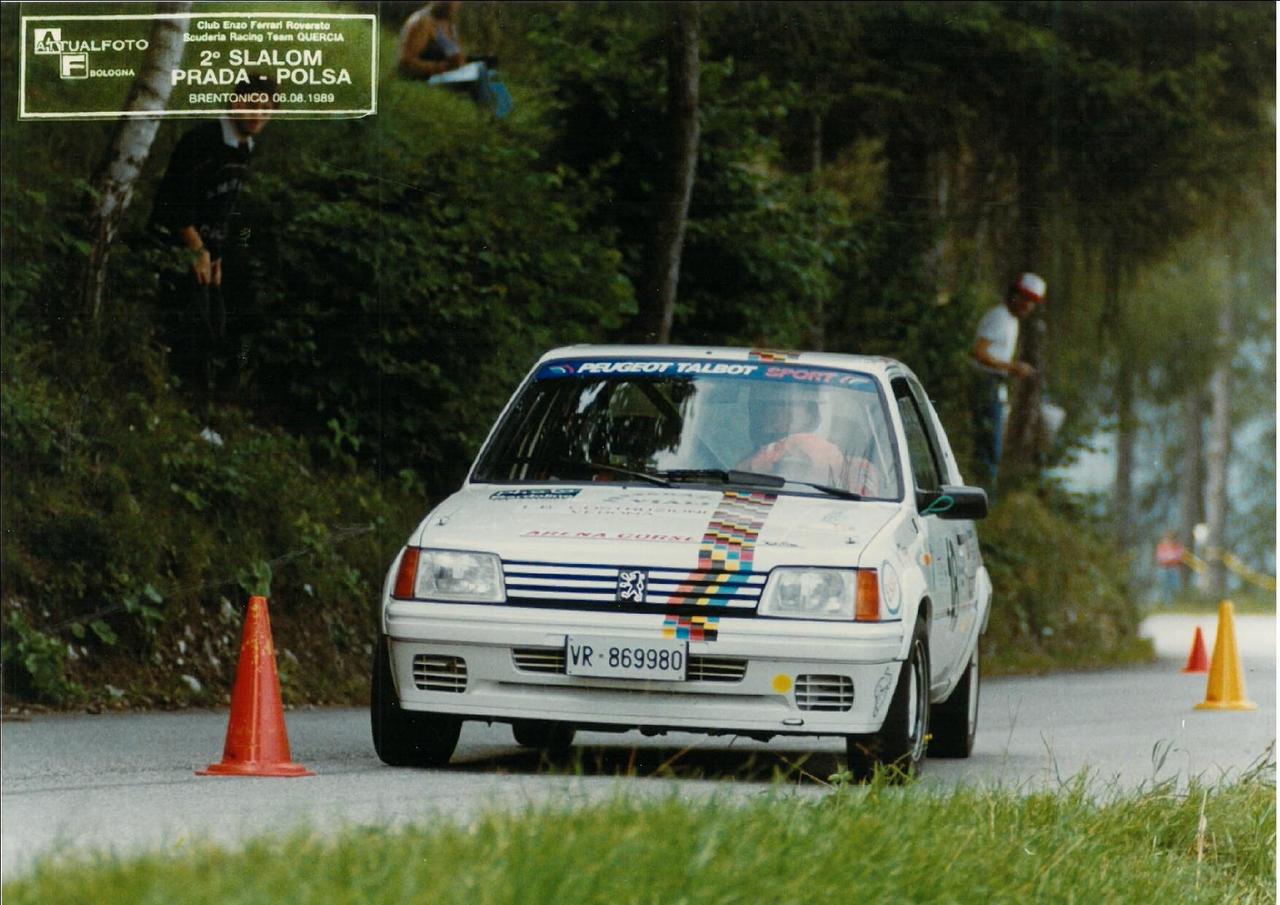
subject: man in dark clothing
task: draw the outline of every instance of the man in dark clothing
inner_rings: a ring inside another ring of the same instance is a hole
[[[268,76],[257,76],[236,86],[231,115],[196,127],[184,135],[175,148],[158,191],[151,219],[153,228],[164,243],[181,250],[187,273],[170,273],[165,280],[170,309],[163,313],[171,347],[171,369],[206,402],[218,378],[237,377],[246,354],[242,347],[244,315],[234,298],[230,306],[222,291],[224,256],[234,243],[231,231],[240,189],[247,179],[255,140],[269,120],[275,86]]]

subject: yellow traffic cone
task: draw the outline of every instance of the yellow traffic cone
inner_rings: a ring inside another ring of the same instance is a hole
[[[1217,633],[1210,667],[1205,700],[1195,706],[1196,710],[1218,710],[1245,711],[1257,709],[1255,704],[1247,700],[1242,668],[1237,650],[1233,617],[1234,608],[1232,602],[1224,600],[1220,603]]]

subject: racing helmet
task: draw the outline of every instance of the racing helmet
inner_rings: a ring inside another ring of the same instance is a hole
[[[790,435],[812,430],[819,420],[818,406],[813,394],[804,387],[790,382],[758,381],[752,383],[747,399],[750,439],[757,447],[766,445]]]

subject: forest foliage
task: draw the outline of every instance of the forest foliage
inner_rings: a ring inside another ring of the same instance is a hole
[[[554,344],[644,340],[635,294],[650,250],[655,187],[669,163],[662,138],[665,82],[660,10],[651,4],[468,4],[462,16],[468,46],[498,56],[518,106],[501,122],[457,97],[394,76],[394,30],[412,5],[363,3],[383,16],[378,115],[363,120],[272,122],[240,206],[249,238],[227,262],[228,279],[250,313],[251,355],[234,394],[206,412],[169,369],[159,274],[176,263],[145,237],[152,193],[184,124],[163,124],[111,262],[103,317],[91,319],[73,288],[86,259],[85,192],[114,124],[18,122],[12,86],[3,95],[3,607],[5,691],[31,701],[160,704],[219,700],[234,664],[235,614],[245,592],[270,585],[288,700],[357,700],[383,571],[414,520],[458,483],[503,401],[537,355]],[[1213,307],[1180,282],[1157,329],[1146,312],[1189,242],[1210,242],[1225,205],[1266,196],[1274,127],[1274,8],[1252,4],[971,3],[703,4],[699,151],[673,331],[675,341],[892,354],[921,376],[963,458],[969,447],[966,359],[973,325],[1013,272],[1034,268],[1051,278],[1045,330],[1047,389],[1070,415],[1056,446],[1034,449],[1025,488],[982,532],[1000,589],[994,637],[1045,665],[1063,637],[1103,659],[1132,648],[1138,605],[1092,511],[1069,501],[1046,477],[1113,416],[1117,362],[1137,360],[1148,399],[1176,397],[1182,352],[1170,334],[1201,334]],[[1062,539],[1090,566],[1065,585],[1043,572],[1033,555]],[[16,11],[2,10],[4,72],[16,72]],[[1249,241],[1265,249],[1274,213],[1265,201],[1250,220]],[[1249,303],[1255,325],[1272,315],[1263,289]],[[1273,261],[1257,261],[1258,286],[1274,285]],[[1019,541],[1029,523],[1040,532],[1036,546]],[[1109,626],[1085,639],[1071,626]]]

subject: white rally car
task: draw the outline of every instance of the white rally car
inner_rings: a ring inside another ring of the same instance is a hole
[[[863,779],[882,763],[915,772],[926,755],[964,757],[973,749],[979,691],[978,638],[986,623],[992,592],[972,521],[987,514],[985,493],[964,485],[938,418],[913,373],[892,359],[832,354],[664,346],[579,346],[550,351],[528,373],[488,438],[463,487],[434,508],[411,535],[386,577],[372,679],[373,744],[382,760],[392,765],[439,765],[452,757],[462,720],[508,722],[521,745],[564,749],[577,729],[705,732],[767,739],[776,735],[834,735],[846,738],[850,771]]]

